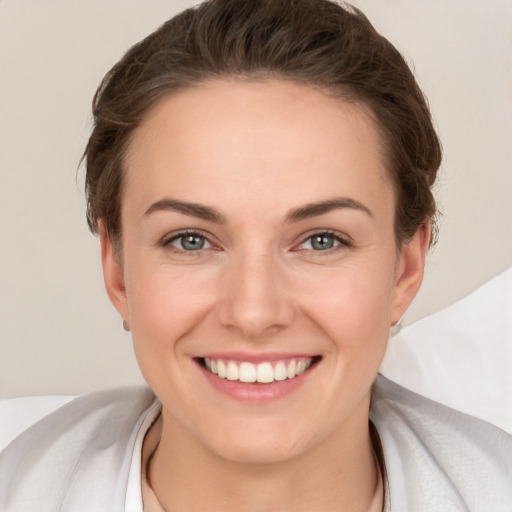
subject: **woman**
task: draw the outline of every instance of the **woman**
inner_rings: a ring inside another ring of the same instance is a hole
[[[358,11],[323,0],[260,1],[209,1],[176,17],[129,51],[104,79],[94,99],[94,128],[86,149],[89,227],[100,236],[106,290],[131,333],[139,365],[151,390],[127,390],[83,396],[39,423],[7,448],[0,459],[1,510],[206,510],[444,510],[510,510],[511,440],[502,431],[416,395],[377,376],[391,327],[399,321],[421,284],[425,254],[433,238],[435,205],[431,191],[442,154],[425,101],[404,60]]]

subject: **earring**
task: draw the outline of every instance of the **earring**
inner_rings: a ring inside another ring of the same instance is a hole
[[[130,331],[130,328],[127,321],[124,318],[122,324],[123,325],[123,329],[128,332]]]
[[[398,321],[393,323],[390,327],[390,337],[392,337],[398,334],[402,329],[402,325],[401,320]]]

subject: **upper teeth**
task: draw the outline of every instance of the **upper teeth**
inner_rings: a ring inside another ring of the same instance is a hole
[[[248,383],[256,382],[263,383],[269,383],[295,377],[299,375],[309,368],[312,362],[312,358],[296,358],[284,361],[264,362],[258,364],[254,364],[249,362],[240,362],[231,360],[227,361],[219,359],[204,358],[206,368],[221,378]]]

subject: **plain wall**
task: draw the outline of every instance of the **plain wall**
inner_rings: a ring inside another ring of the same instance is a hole
[[[161,0],[0,0],[0,398],[31,394],[64,393],[75,394],[106,387],[142,382],[132,351],[130,336],[122,330],[121,321],[103,290],[98,241],[86,229],[82,171],[75,172],[90,129],[90,101],[101,78],[126,49],[174,13],[197,2]],[[429,257],[423,288],[404,320],[406,324],[448,306],[512,264],[512,3],[508,0],[360,0],[354,2],[409,60],[428,99],[445,149],[437,195],[442,212],[440,241]]]

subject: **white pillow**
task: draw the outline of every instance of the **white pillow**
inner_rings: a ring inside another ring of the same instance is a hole
[[[491,422],[512,434],[512,271],[511,267],[456,303],[407,327],[391,338],[381,370],[382,374],[405,387],[453,408]]]

